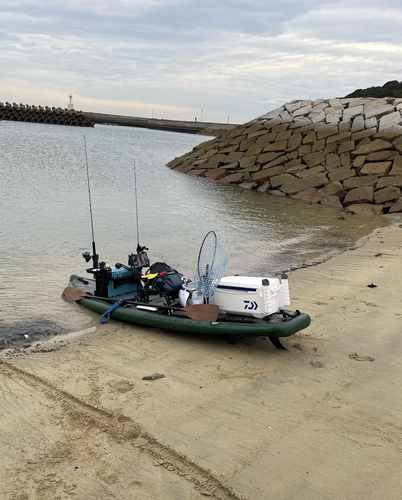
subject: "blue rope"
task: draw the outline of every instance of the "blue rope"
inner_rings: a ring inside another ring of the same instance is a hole
[[[108,310],[100,316],[100,322],[101,324],[105,324],[109,321],[111,314],[116,308],[120,306],[120,305],[123,301],[123,299],[122,299],[117,302]],[[105,321],[103,321],[103,319],[106,315],[107,316]]]

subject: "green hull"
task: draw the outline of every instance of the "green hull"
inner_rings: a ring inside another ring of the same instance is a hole
[[[232,322],[225,321],[213,323],[175,316],[163,315],[152,312],[137,309],[129,307],[119,307],[111,313],[111,318],[121,321],[164,330],[194,334],[219,335],[226,335],[233,336],[237,335],[248,336],[275,337],[288,337],[308,327],[311,321],[309,315],[302,313],[292,318],[289,318],[284,321],[267,320],[262,322],[248,323]],[[95,299],[83,299],[78,302],[85,307],[99,314],[103,314],[110,309],[111,305]]]

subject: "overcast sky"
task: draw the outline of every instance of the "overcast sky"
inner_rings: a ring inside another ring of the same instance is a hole
[[[91,111],[174,119],[199,120],[212,121],[242,123],[252,119],[290,100],[340,97],[358,88],[384,84],[388,80],[402,80],[402,0],[351,0],[345,1],[303,0],[73,0],[0,0],[0,101],[67,107],[69,93],[74,94],[75,109]]]

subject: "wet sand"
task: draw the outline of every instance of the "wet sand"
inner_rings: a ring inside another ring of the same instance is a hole
[[[267,339],[245,339],[232,346],[219,339],[170,334],[116,323],[98,326],[98,318],[93,314],[94,330],[72,338],[57,339],[12,355],[3,352],[0,356],[0,445],[0,499],[11,500],[90,498],[123,500],[161,498],[168,500],[205,498],[267,500],[399,499],[402,488],[401,463],[402,406],[399,395],[402,379],[402,309],[400,305],[402,262],[402,228],[397,225],[376,230],[363,247],[337,255],[317,266],[290,273],[292,306],[312,315],[312,326],[283,342],[291,351],[277,351]],[[166,377],[149,382],[141,379],[158,371]]]

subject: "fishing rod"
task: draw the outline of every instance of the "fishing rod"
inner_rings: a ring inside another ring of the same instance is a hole
[[[89,198],[89,202],[90,216],[92,236],[92,249],[93,253],[92,256],[89,252],[85,252],[82,254],[87,263],[92,257],[93,263],[93,268],[98,270],[99,266],[99,256],[96,252],[96,249],[94,231],[93,216],[92,205],[90,185],[90,181],[89,170],[87,150],[86,138],[84,134],[84,144],[86,164],[87,176],[87,186]]]
[[[136,166],[136,162],[134,157],[133,162],[133,170],[134,184],[135,204],[136,222],[137,236],[137,240],[136,255],[132,254],[129,257],[129,265],[136,268],[140,269],[144,267],[148,267],[150,263],[146,251],[149,249],[145,246],[141,246],[140,242],[139,229],[139,222],[138,199],[137,185]]]
[[[139,232],[139,222],[138,201],[137,187],[136,168],[136,162],[134,157],[133,162],[133,166],[134,182],[135,202],[136,221],[137,235],[137,248],[140,247]]]

